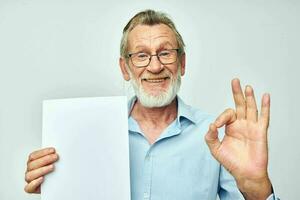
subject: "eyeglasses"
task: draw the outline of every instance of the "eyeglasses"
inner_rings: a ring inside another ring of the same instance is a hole
[[[166,49],[168,50],[163,50],[153,55],[144,52],[132,53],[128,54],[129,59],[130,58],[133,65],[140,68],[143,67],[147,67],[150,63],[153,56],[156,56],[162,65],[166,65],[175,63],[177,60],[177,56],[179,49]]]

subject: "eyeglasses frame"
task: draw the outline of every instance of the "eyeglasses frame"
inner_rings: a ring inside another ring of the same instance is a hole
[[[167,65],[175,63],[177,61],[178,55],[180,49],[179,48],[176,48],[172,49],[164,49],[167,50],[176,50],[177,54],[176,59],[174,62],[168,63],[164,63],[161,61],[159,56],[158,53],[150,55],[148,64],[143,66],[137,66],[133,64],[132,59],[132,55],[134,55],[139,53],[141,52],[131,53],[127,54],[127,58],[130,58],[131,62],[135,67],[140,68],[147,67],[151,62],[152,57],[155,56],[156,56],[159,61],[162,65]]]

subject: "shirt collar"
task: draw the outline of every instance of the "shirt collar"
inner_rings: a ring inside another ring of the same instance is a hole
[[[130,99],[128,102],[128,119],[130,117],[131,113],[132,110],[135,103],[137,99],[137,98],[138,97],[134,96],[131,98]]]
[[[157,142],[163,139],[171,137],[178,135],[182,133],[182,131],[187,124],[192,123],[196,124],[196,121],[192,107],[189,106],[185,104],[181,98],[177,96],[177,101],[178,111],[176,120],[175,120],[170,124],[168,128],[163,131],[163,132],[156,141]],[[137,98],[135,95],[128,103],[128,110],[129,130],[133,132],[136,132],[143,135],[143,134],[138,124],[130,115],[135,102],[136,102]]]
[[[194,115],[194,113],[191,106],[185,104],[183,100],[178,96],[177,97],[177,105],[178,107],[177,120],[179,123],[180,125],[181,119],[182,118],[184,118],[192,122],[192,123],[196,123],[196,119]],[[128,118],[129,118],[134,105],[138,97],[134,96],[129,100],[128,105]]]
[[[177,117],[177,121],[178,119],[179,123],[182,117],[185,118],[195,124],[196,122],[196,118],[195,118],[193,110],[191,106],[185,104],[183,100],[178,96],[177,96],[178,112]]]

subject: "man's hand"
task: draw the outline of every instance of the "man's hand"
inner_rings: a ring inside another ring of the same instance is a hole
[[[271,183],[269,179],[267,170],[268,160],[268,153],[267,132],[269,123],[270,111],[270,98],[269,94],[264,94],[262,98],[261,109],[260,116],[258,113],[253,90],[250,86],[246,86],[244,94],[242,91],[239,80],[234,78],[232,81],[232,90],[236,108],[236,110],[230,109],[225,110],[210,126],[208,132],[205,137],[207,143],[212,154],[234,177],[240,190],[246,199],[265,200],[271,193]],[[217,128],[225,126],[225,135],[222,141],[219,140]]]
[[[34,152],[30,154],[28,160],[27,165],[27,169],[25,173],[25,180],[27,184],[24,189],[27,193],[40,193],[40,187],[44,179],[44,176],[54,170],[54,164],[58,159],[58,154],[56,153],[54,148],[46,148]]]

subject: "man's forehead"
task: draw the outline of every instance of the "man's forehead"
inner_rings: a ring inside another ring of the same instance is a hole
[[[161,43],[167,44],[176,45],[176,38],[174,33],[171,28],[164,24],[160,24],[156,25],[151,25],[153,26],[147,25],[137,25],[133,30],[129,32],[128,38],[129,46],[135,47],[136,46],[140,46],[144,44]]]

